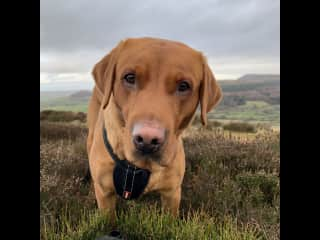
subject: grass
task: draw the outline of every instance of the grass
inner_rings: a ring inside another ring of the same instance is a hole
[[[234,107],[228,107],[223,108],[218,106],[217,108],[210,113],[208,115],[210,119],[223,119],[243,121],[251,121],[270,122],[276,125],[278,125],[280,121],[280,105],[272,105],[262,101],[247,101],[245,105],[238,106]]]
[[[50,106],[52,105],[47,106],[43,106],[39,109],[42,111],[43,110],[65,111],[69,111],[82,112],[87,112],[88,108],[87,104],[78,104],[67,106],[63,105],[58,105]]]
[[[60,96],[55,98],[51,98],[46,96],[47,97],[42,97],[41,101],[40,102],[40,111],[46,110],[65,111],[83,112],[87,113],[88,104],[88,100],[87,98],[79,100],[80,99],[73,99],[67,96]]]
[[[120,231],[126,239],[134,240],[145,239],[224,239],[236,240],[243,239],[263,239],[263,235],[261,235],[259,227],[253,222],[249,224],[239,224],[233,219],[226,217],[223,221],[219,221],[209,216],[204,211],[196,212],[192,212],[180,219],[176,220],[169,215],[160,211],[158,206],[154,205],[146,206],[142,206],[142,204],[132,203],[128,209],[118,211],[118,217],[116,223]],[[88,211],[85,210],[81,212],[80,217],[77,222],[74,223],[67,209],[62,214],[59,224],[52,225],[44,224],[44,240],[74,240],[95,239],[105,235],[105,232],[109,232],[113,229],[108,225],[109,219],[107,215],[96,210]]]
[[[186,172],[182,188],[182,196],[180,210],[181,214],[179,219],[175,220],[160,212],[159,194],[150,193],[135,201],[129,202],[119,199],[117,207],[118,211],[117,226],[121,233],[129,239],[273,239],[279,239],[279,174],[280,168],[279,131],[275,131],[269,128],[252,133],[238,133],[230,131],[225,131],[219,123],[213,123],[211,128],[201,128],[196,123],[185,133],[184,142],[186,157]],[[108,223],[108,217],[98,211],[92,187],[82,182],[88,166],[88,162],[85,143],[87,131],[83,123],[65,122],[52,122],[47,120],[40,122],[40,233],[41,239],[77,239],[90,240],[109,233],[111,229]]]

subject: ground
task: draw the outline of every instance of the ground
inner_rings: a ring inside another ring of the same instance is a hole
[[[224,129],[224,124],[211,122],[208,128],[202,128],[197,120],[194,125],[185,133],[184,142],[186,154],[187,169],[183,184],[180,219],[176,220],[167,215],[160,212],[160,205],[159,196],[153,193],[143,196],[140,200],[127,202],[119,198],[117,226],[122,235],[130,239],[279,239],[279,193],[280,151],[279,147],[280,135],[279,131],[264,125],[254,126],[254,130],[250,133],[237,131]],[[82,182],[88,166],[88,162],[85,142],[87,131],[84,119],[65,122],[49,121],[44,117],[40,123],[40,211],[41,239],[94,239],[110,232],[109,218],[98,211],[91,185]]]

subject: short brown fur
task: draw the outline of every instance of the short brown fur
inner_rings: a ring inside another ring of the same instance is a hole
[[[120,42],[112,51],[96,64],[93,70],[95,85],[88,109],[88,123],[89,133],[87,141],[87,147],[91,174],[93,181],[98,207],[111,212],[115,216],[116,195],[113,183],[113,170],[115,163],[108,153],[103,143],[102,128],[104,123],[108,131],[108,138],[116,154],[122,159],[126,158],[130,162],[141,168],[151,170],[151,177],[144,192],[159,191],[163,208],[170,211],[174,216],[178,216],[181,193],[181,186],[185,171],[185,158],[181,135],[184,130],[190,125],[199,103],[201,107],[201,117],[203,124],[207,123],[207,114],[220,100],[222,96],[221,90],[203,55],[199,52],[181,43],[162,39],[148,38],[133,38]],[[167,131],[166,143],[161,151],[159,159],[153,159],[149,157],[140,157],[134,154],[134,147],[132,143],[131,131],[133,124],[142,119],[151,120],[155,119],[162,124]],[[139,83],[135,89],[128,89],[123,85],[122,75],[127,71],[135,71]],[[176,86],[180,79],[187,79],[193,88],[187,96],[179,96],[176,92]]]

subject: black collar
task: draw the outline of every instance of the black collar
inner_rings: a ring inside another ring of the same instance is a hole
[[[145,188],[148,183],[151,172],[146,169],[139,168],[131,163],[125,159],[121,160],[114,152],[112,146],[108,140],[106,128],[103,125],[103,136],[104,144],[107,150],[111,157],[115,162],[115,167],[113,173],[114,186],[118,195],[127,200],[138,198],[143,192]]]
[[[106,128],[104,126],[103,129],[103,138],[105,146],[107,149],[110,155],[115,162],[124,161],[128,161],[124,159],[125,160],[120,160],[118,156],[115,154],[109,141],[108,141]],[[129,161],[128,163],[130,164]]]

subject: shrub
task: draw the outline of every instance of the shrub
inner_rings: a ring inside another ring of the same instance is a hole
[[[200,115],[198,114],[196,114],[192,123],[192,125],[201,125],[202,124]]]
[[[208,130],[197,131],[190,129],[184,140],[186,159],[186,171],[182,186],[181,207],[181,215],[186,216],[192,212],[205,214],[203,221],[214,229],[216,225],[224,221],[226,216],[236,220],[239,225],[245,225],[253,221],[258,228],[266,237],[263,239],[279,239],[279,168],[280,154],[279,146],[280,134],[272,131],[259,132],[255,137],[243,141],[231,134],[224,135],[223,131]],[[72,239],[73,234],[84,229],[78,223],[84,216],[83,211],[93,211],[97,208],[92,187],[81,182],[88,168],[88,160],[85,141],[87,133],[86,128],[66,123],[42,121],[40,125],[40,179],[41,183],[40,190],[41,235],[43,239]],[[160,204],[159,195],[150,193],[134,202],[119,200],[117,206],[119,211],[121,230],[138,236],[157,233],[167,235],[173,223],[168,223],[170,228],[165,226],[160,217],[158,226],[157,215],[149,215],[149,210],[139,215],[140,210],[135,210],[136,203],[148,206]],[[196,231],[204,227],[202,220],[198,222],[196,217],[192,217],[187,221],[176,227],[174,231]],[[109,229],[90,227],[94,236],[100,231]],[[129,214],[123,214],[120,212],[133,210],[138,212],[131,212],[133,217]],[[93,222],[89,218],[82,223],[98,223],[95,219]],[[68,222],[65,222],[64,212],[67,207]],[[155,220],[154,225],[147,225],[148,219]],[[56,237],[50,237],[47,231],[53,231]],[[239,239],[236,234],[234,238],[226,237],[221,239]],[[70,237],[60,238],[62,233]],[[72,232],[64,232],[67,228]],[[228,227],[224,225],[221,231]],[[185,236],[184,232],[178,236]],[[141,220],[143,224],[136,220]],[[200,236],[209,236],[205,234]]]
[[[229,107],[234,107],[239,106],[247,104],[246,103],[245,97],[236,95],[225,95],[221,101],[219,105]]]
[[[254,125],[249,123],[243,122],[231,122],[226,124],[222,127],[226,130],[240,132],[244,132],[255,133],[256,131],[256,129]]]
[[[221,122],[214,120],[209,120],[207,124],[207,128],[209,129],[218,128],[216,127],[221,127],[223,124]]]
[[[182,204],[182,208],[187,210],[189,205],[194,209],[199,209],[204,208],[206,212],[211,214],[218,218],[221,218],[226,215],[232,215],[241,221],[246,222],[252,219],[256,219],[260,224],[264,224],[272,234],[277,235],[273,227],[277,225],[279,221],[278,209],[279,207],[279,161],[280,157],[279,150],[279,136],[271,132],[258,134],[256,137],[249,141],[238,141],[237,137],[227,136],[217,131],[204,131],[202,132],[194,133],[184,139],[187,166],[183,185]]]
[[[222,122],[216,120],[212,120],[208,119],[207,125],[205,128],[202,124],[201,118],[199,114],[195,114],[197,115],[195,116],[192,124],[194,126],[200,126],[201,129],[208,130],[212,130],[216,128],[221,127],[223,126]]]
[[[267,123],[260,123],[260,122],[255,125],[255,126],[258,131],[258,129],[263,130],[270,131],[271,129],[271,125]]]
[[[78,120],[81,122],[86,122],[86,113],[80,112],[64,111],[45,110],[40,112],[40,120],[42,121],[47,120],[45,121],[60,122],[69,122],[73,121]]]
[[[47,139],[51,139],[55,140],[62,139],[66,139],[75,140],[75,139],[84,135],[87,134],[87,129],[82,127],[64,123],[58,122],[40,121],[40,138]]]

